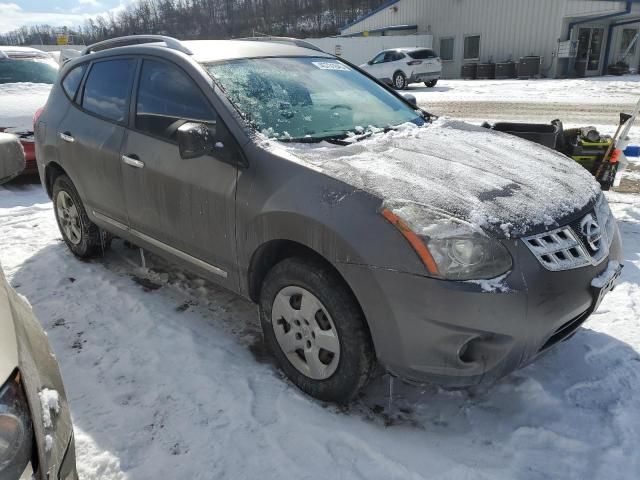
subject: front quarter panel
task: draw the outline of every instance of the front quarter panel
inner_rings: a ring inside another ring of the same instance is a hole
[[[422,268],[418,258],[399,232],[380,215],[381,199],[336,179],[292,158],[286,158],[250,142],[246,150],[249,161],[249,168],[242,170],[238,182],[237,203],[239,258],[241,270],[247,270],[253,253],[263,244],[272,240],[291,240],[311,248],[332,263],[346,263],[366,265],[379,268],[413,271]]]

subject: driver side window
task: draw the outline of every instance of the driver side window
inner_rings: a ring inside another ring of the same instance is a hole
[[[164,62],[145,59],[141,70],[137,98],[135,124],[136,129],[175,142],[178,128],[184,123],[190,121],[208,124],[216,124],[216,116],[205,97],[192,80],[179,68]]]

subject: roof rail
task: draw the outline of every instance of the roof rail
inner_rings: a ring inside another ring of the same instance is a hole
[[[270,36],[267,35],[263,36],[259,36],[239,38],[236,40],[248,41],[252,41],[269,42],[287,44],[293,45],[321,52],[326,53],[325,51],[313,44],[305,40],[290,37]]]
[[[131,35],[106,40],[90,45],[82,51],[82,55],[86,55],[92,53],[112,48],[124,46],[156,42],[165,44],[167,48],[173,49],[192,56],[192,52],[187,48],[178,40],[172,37],[160,35]]]

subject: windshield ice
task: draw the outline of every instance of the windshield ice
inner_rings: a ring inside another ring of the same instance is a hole
[[[203,65],[226,92],[229,98],[244,117],[255,129],[272,138],[287,140],[306,139],[310,140],[359,134],[369,130],[389,128],[408,122],[422,125],[425,121],[420,114],[381,86],[339,60],[331,58],[295,57],[232,60]]]

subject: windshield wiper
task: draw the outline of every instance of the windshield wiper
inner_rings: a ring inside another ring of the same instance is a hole
[[[371,137],[374,133],[378,133],[382,132],[386,133],[396,128],[391,127],[385,127],[387,128],[376,130],[377,131],[370,130],[361,134],[357,134],[349,135],[349,133],[344,133],[315,137],[283,138],[277,139],[281,141],[291,143],[319,143],[323,141],[337,145],[344,146],[350,145]]]

